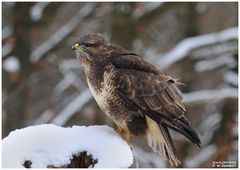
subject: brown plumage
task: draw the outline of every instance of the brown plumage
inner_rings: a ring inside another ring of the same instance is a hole
[[[88,84],[91,91],[98,104],[105,114],[109,116],[118,126],[118,131],[127,142],[131,135],[142,135],[146,136],[149,145],[154,151],[164,158],[168,159],[171,165],[178,165],[180,162],[176,155],[176,150],[168,129],[170,128],[182,134],[192,142],[200,146],[200,140],[196,132],[190,126],[184,114],[187,111],[181,101],[182,100],[181,93],[176,86],[177,82],[168,75],[161,72],[153,65],[147,62],[142,58],[135,54],[130,52],[115,44],[108,41],[100,34],[93,33],[80,37],[74,45],[73,49],[76,53],[79,62],[83,68],[86,74]]]

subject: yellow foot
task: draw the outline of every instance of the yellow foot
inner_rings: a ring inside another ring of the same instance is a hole
[[[123,138],[128,144],[131,136],[132,135],[128,132],[130,131],[128,131],[124,133]]]
[[[128,144],[131,136],[131,135],[129,131],[127,130],[122,129],[118,128],[116,131]]]
[[[121,136],[122,129],[118,127],[115,131]]]

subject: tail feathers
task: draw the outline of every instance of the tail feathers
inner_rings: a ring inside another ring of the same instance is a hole
[[[170,135],[167,128],[163,126],[159,125],[153,120],[147,116],[146,117],[148,128],[148,129],[146,133],[146,136],[148,144],[153,150],[153,151],[157,153],[164,159],[168,159],[168,160],[172,167],[173,165],[177,166],[181,163],[176,155],[176,150]]]
[[[171,122],[167,121],[164,121],[162,122],[163,126],[169,127],[170,128],[182,134],[186,137],[192,142],[196,144],[200,147],[201,142],[196,132],[192,129],[187,121],[183,118],[181,119],[176,119]]]

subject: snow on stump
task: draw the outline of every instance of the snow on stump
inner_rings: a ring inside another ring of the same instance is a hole
[[[91,126],[87,127],[83,126],[76,126],[65,128],[50,124],[46,124],[44,125],[32,126],[25,128],[16,130],[10,133],[7,137],[2,140],[2,163],[4,168],[71,168],[86,168],[90,167],[99,168],[105,168],[109,167],[114,168],[122,168],[135,167],[137,166],[130,147],[112,128],[105,126]]]

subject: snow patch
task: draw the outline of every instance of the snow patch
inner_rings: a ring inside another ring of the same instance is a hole
[[[20,63],[18,59],[16,57],[12,56],[10,57],[8,57],[5,61],[4,59],[3,65],[3,69],[8,72],[13,73],[15,73],[19,71],[20,69]]]
[[[12,132],[7,137],[2,140],[2,162],[4,168],[23,168],[23,164],[26,160],[30,160],[32,163],[31,168],[46,168],[49,164],[57,167],[69,164],[73,155],[85,151],[93,156],[93,159],[99,160],[94,167],[97,168],[105,168],[109,167],[114,168],[119,167],[125,168],[130,167],[133,162],[133,157],[131,149],[125,141],[120,138],[112,128],[105,126],[91,126],[87,127],[83,126],[76,126],[65,128],[50,124],[46,124],[42,125],[32,126],[23,129],[19,129]]]

